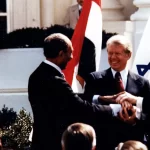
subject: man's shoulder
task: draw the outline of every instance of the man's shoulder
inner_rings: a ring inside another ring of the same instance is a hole
[[[109,67],[108,69],[100,71],[97,71],[90,73],[91,75],[97,77],[98,78],[102,78],[111,73],[111,71]]]
[[[77,4],[70,6],[69,9],[74,10],[74,9],[78,9],[79,8],[78,4]]]
[[[138,74],[131,71],[129,71],[129,75],[136,80],[140,80],[142,81],[149,82],[147,81],[149,80],[144,77]]]

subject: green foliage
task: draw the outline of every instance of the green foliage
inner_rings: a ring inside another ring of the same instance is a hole
[[[0,112],[0,128],[1,130],[8,129],[9,126],[15,122],[17,115],[16,111],[15,113],[13,109],[14,108],[7,109],[9,108],[4,105],[1,111]]]
[[[15,150],[22,150],[26,148],[29,148],[31,143],[30,142],[28,139],[32,128],[32,119],[30,114],[28,114],[24,108],[22,108],[19,113],[19,115],[18,113],[14,122],[9,118],[11,117],[6,117],[11,120],[7,120],[7,122],[9,122],[9,127],[1,129],[1,131],[0,131],[2,139],[3,147],[11,148]],[[9,113],[10,116],[15,113],[11,108],[9,111],[7,107],[3,108],[3,109],[8,111],[1,111],[4,112],[4,116]],[[8,125],[8,123],[6,124]]]
[[[70,28],[68,28],[62,25],[57,25],[57,24],[55,25],[51,25],[51,26],[46,28],[32,27],[25,28],[19,29],[16,30],[6,34],[7,35],[0,35],[0,49],[15,48],[34,48],[43,47],[44,38],[53,33],[61,33],[65,35],[69,38],[71,39],[73,34],[74,30]],[[106,47],[106,42],[109,38],[118,33],[106,33],[106,32],[104,29],[102,32],[102,49]]]

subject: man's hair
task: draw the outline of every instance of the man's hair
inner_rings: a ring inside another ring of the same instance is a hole
[[[93,127],[89,125],[81,123],[75,123],[68,126],[68,127],[64,132],[62,136],[61,143],[64,150],[92,150],[92,148],[96,146],[96,136],[95,131]]]
[[[131,42],[127,39],[128,38],[122,35],[115,35],[113,36],[112,37],[108,39],[107,44],[106,42],[107,47],[112,44],[119,45],[123,46],[124,48],[124,52],[127,53],[131,53],[132,51],[132,46]]]
[[[126,141],[122,146],[120,150],[148,150],[148,148],[146,147],[147,146],[142,143],[138,141],[130,140],[128,141]]]
[[[56,58],[61,50],[65,52],[68,50],[69,46],[68,43],[69,45],[70,41],[69,38],[64,35],[60,33],[55,33],[50,35],[44,39],[44,54],[46,58]]]

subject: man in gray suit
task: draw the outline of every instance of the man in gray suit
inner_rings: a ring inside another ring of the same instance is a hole
[[[76,25],[79,18],[80,13],[82,9],[82,7],[84,0],[77,0],[77,2],[78,4],[71,6],[68,8],[66,15],[64,19],[64,25],[73,29],[74,29]]]

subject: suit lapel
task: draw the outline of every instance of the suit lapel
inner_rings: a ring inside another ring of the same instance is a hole
[[[139,90],[142,86],[142,84],[138,77],[139,76],[137,76],[131,72],[129,71],[127,79],[126,91],[134,95],[138,95],[136,94],[140,91]]]
[[[78,4],[74,6],[72,10],[72,12],[77,20],[79,19],[79,8]]]
[[[106,93],[108,95],[117,94],[115,81],[113,77],[113,75],[110,67],[109,69],[108,69],[102,74],[104,81],[104,93]]]

